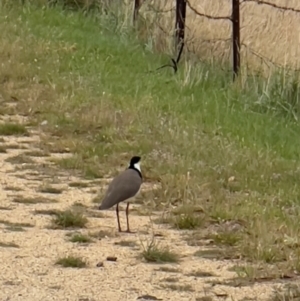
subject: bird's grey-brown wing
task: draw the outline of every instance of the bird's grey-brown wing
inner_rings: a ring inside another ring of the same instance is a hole
[[[105,196],[99,209],[102,210],[108,209],[119,203],[128,199],[134,196],[139,190],[142,183],[142,180],[138,172],[132,169],[127,169],[115,178],[113,180],[109,185],[108,189]]]

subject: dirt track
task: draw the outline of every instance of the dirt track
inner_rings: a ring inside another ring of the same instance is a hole
[[[251,298],[265,300],[271,295],[273,287],[270,283],[241,287],[233,287],[220,284],[237,275],[228,268],[239,263],[232,261],[220,261],[200,258],[193,255],[200,248],[189,246],[182,238],[183,232],[173,230],[164,225],[158,225],[150,221],[160,215],[152,212],[152,216],[139,216],[137,211],[132,211],[130,218],[132,230],[137,230],[137,234],[118,234],[114,210],[104,212],[103,216],[93,217],[99,214],[92,200],[107,180],[87,181],[72,175],[66,171],[59,170],[49,159],[70,154],[39,154],[39,138],[43,133],[29,128],[30,137],[18,137],[10,136],[4,137],[1,145],[6,147],[7,153],[1,153],[0,212],[1,227],[0,238],[1,266],[0,281],[1,285],[0,300],[25,301],[46,300],[111,300],[134,300],[143,295],[151,295],[164,300],[243,300]],[[87,205],[89,223],[86,229],[80,231],[85,233],[92,232],[107,231],[110,237],[103,237],[90,244],[86,245],[69,242],[66,237],[67,230],[57,230],[49,229],[51,216],[35,214],[35,210],[48,209],[67,209],[76,202]],[[142,244],[147,245],[155,233],[162,236],[155,239],[175,251],[183,257],[179,264],[168,265],[148,264],[138,257],[142,250]],[[68,255],[82,256],[88,263],[88,267],[81,269],[60,267],[54,264],[57,259]],[[17,199],[38,197],[56,201],[28,204],[14,201]],[[62,190],[57,194],[40,192],[41,186],[47,184]],[[25,120],[19,116],[1,116],[1,122],[24,122]],[[106,256],[117,256],[117,262],[106,262]],[[74,183],[85,182],[87,187],[72,187]],[[125,228],[125,213],[121,211],[121,223]],[[20,227],[14,223],[29,223]],[[103,262],[104,267],[97,267],[98,262]],[[206,296],[212,299],[202,299]],[[173,270],[165,269],[170,266]]]

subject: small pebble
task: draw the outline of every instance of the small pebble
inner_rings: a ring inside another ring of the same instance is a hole
[[[115,261],[113,262],[117,261],[117,257],[112,256],[108,256],[106,260],[109,261]]]

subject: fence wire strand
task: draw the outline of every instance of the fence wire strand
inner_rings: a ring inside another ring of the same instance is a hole
[[[280,68],[283,67],[295,71],[300,71],[296,68],[290,68],[285,65],[278,63],[262,54],[258,51],[250,47],[241,40],[240,51],[244,51],[248,54],[252,55],[256,57],[268,67],[275,66]],[[188,52],[195,52],[197,47],[196,43],[204,43],[213,45],[219,43],[224,43],[228,44],[232,40],[232,37],[221,39],[217,39],[213,38],[211,39],[198,37],[184,37],[186,46]],[[232,15],[216,15],[204,13],[199,11],[199,9],[195,7],[191,0],[182,0],[182,2],[186,3],[188,10],[192,12],[197,16],[210,20],[223,21],[230,21],[231,23],[234,21]],[[269,1],[261,0],[239,0],[240,8],[240,14],[242,8],[244,8],[247,3],[253,3],[260,6],[261,5],[267,6],[275,10],[287,12],[300,13],[300,9],[295,8],[291,7],[287,7],[273,3]],[[167,3],[163,2],[166,4],[163,8],[160,2],[156,2],[160,4],[155,6],[155,1],[151,1],[152,3],[145,0],[141,5],[147,5],[148,9],[147,12],[151,11],[157,14],[170,14],[175,15],[176,10],[176,6],[167,7]],[[166,30],[163,25],[157,22],[157,26],[166,36],[170,37],[170,31]],[[173,64],[169,66],[177,70],[178,59],[171,59]],[[224,50],[227,57],[230,46],[228,45],[228,50]],[[191,32],[191,28],[189,28],[185,23],[185,28]],[[245,26],[240,26],[239,31],[241,31]],[[187,18],[189,18],[188,11],[187,13]],[[180,59],[181,52],[179,57]]]

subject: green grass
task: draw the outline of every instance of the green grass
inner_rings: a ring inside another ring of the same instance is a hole
[[[9,136],[15,135],[16,136],[29,136],[29,134],[27,130],[23,125],[12,123],[3,123],[5,124],[0,124],[0,135]]]
[[[80,212],[78,212],[70,210],[66,210],[64,211],[58,211],[54,216],[52,220],[52,224],[53,228],[59,228],[57,229],[68,228],[85,228],[88,221],[88,219]]]
[[[55,264],[58,265],[59,265],[65,268],[69,267],[74,268],[84,268],[88,265],[87,264],[82,258],[73,256],[66,256],[68,257],[64,257],[57,260]]]
[[[251,260],[276,264],[281,261],[287,261],[292,269],[299,266],[297,242],[299,235],[300,192],[299,177],[300,141],[298,137],[300,130],[299,122],[297,74],[289,76],[280,69],[266,80],[249,76],[242,85],[239,81],[232,85],[230,76],[222,71],[220,67],[192,61],[182,62],[176,77],[167,68],[159,73],[146,73],[170,60],[166,55],[154,53],[150,37],[145,43],[139,42],[128,28],[129,22],[120,15],[117,20],[99,15],[95,17],[76,12],[64,12],[57,8],[42,9],[37,6],[18,6],[12,4],[0,8],[0,19],[1,57],[14,59],[4,59],[1,68],[0,89],[8,101],[11,95],[20,100],[16,103],[15,112],[29,116],[33,126],[47,119],[47,124],[43,128],[45,136],[41,144],[45,150],[55,149],[74,153],[71,158],[65,157],[57,163],[61,168],[82,172],[87,178],[111,176],[118,172],[111,167],[118,166],[125,167],[133,154],[142,155],[142,168],[148,179],[159,179],[161,187],[145,200],[159,210],[171,204],[179,205],[200,206],[203,210],[203,223],[197,219],[198,214],[188,215],[177,221],[177,228],[192,229],[211,222],[218,223],[221,227],[234,220],[244,220],[242,229],[229,229],[213,238],[214,243],[228,248],[228,252]],[[5,133],[18,133],[15,127]]]
[[[144,249],[141,254],[145,261],[151,263],[175,263],[179,261],[179,255],[172,251],[167,247],[162,247],[157,244],[158,243],[152,242],[151,241]]]
[[[199,209],[194,206],[188,205],[189,206],[185,205],[178,208],[172,212],[172,217],[169,218],[169,222],[172,223],[175,228],[182,230],[192,230],[199,227],[203,226],[205,221],[205,217],[204,215],[199,213]]]
[[[72,234],[69,240],[74,243],[91,243],[93,240],[87,235],[86,235],[79,233],[75,233],[73,234]]]

